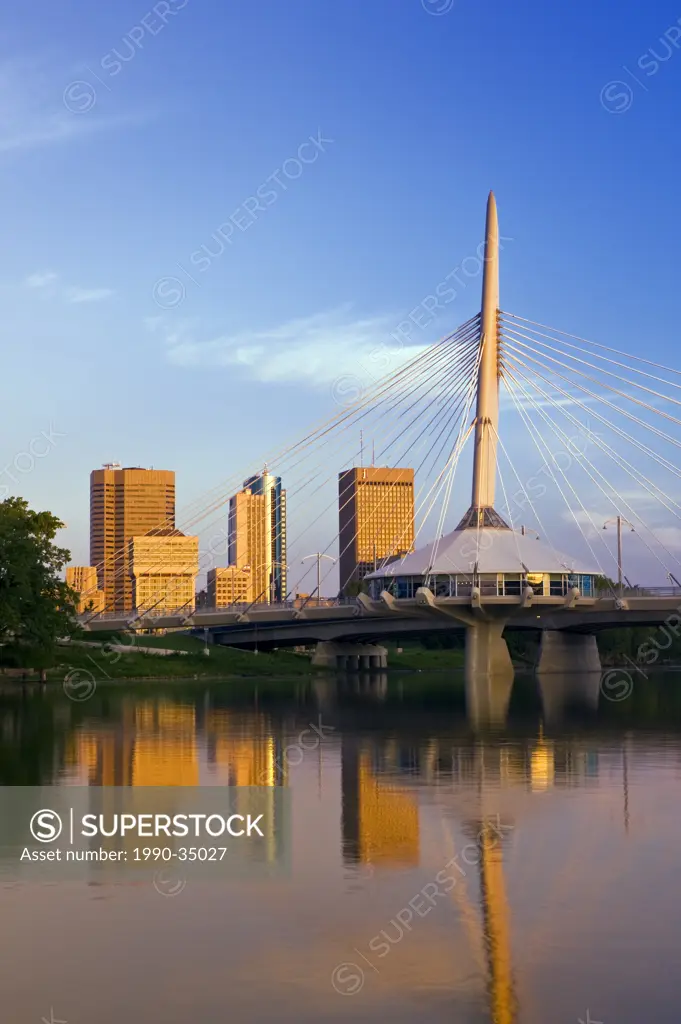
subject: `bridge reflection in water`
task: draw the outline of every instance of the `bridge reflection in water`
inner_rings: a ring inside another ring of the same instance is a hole
[[[208,688],[174,697],[172,689],[140,698],[109,692],[101,705],[98,695],[66,723],[63,704],[55,709],[66,731],[55,739],[50,763],[63,783],[102,786],[168,786],[168,808],[178,787],[190,785],[232,785],[291,786],[295,795],[313,778],[318,786],[319,809],[338,810],[337,840],[345,870],[360,879],[368,900],[392,877],[406,876],[411,898],[455,856],[464,873],[457,885],[438,902],[448,906],[456,918],[434,915],[413,922],[414,942],[407,955],[417,958],[422,977],[430,977],[437,961],[428,954],[434,933],[440,942],[442,927],[464,933],[472,962],[479,966],[478,984],[484,981],[489,1018],[498,1024],[516,1023],[531,997],[523,983],[525,950],[538,942],[545,922],[514,924],[512,908],[517,898],[518,858],[514,852],[526,826],[537,828],[549,806],[543,796],[603,784],[602,763],[607,762],[607,784],[620,779],[623,829],[629,829],[630,813],[627,778],[638,744],[619,730],[563,731],[560,718],[578,690],[573,680],[548,680],[539,688],[545,714],[516,715],[511,693],[489,689],[474,698],[460,686],[460,703],[451,703],[452,685],[441,686],[442,704],[427,694],[428,680],[420,701],[414,679],[393,683],[381,672],[332,680],[326,676],[299,688],[294,697],[254,688],[236,700],[227,688]],[[287,756],[302,728],[319,719],[329,728],[322,743],[299,762]],[[13,737],[20,738],[22,709],[0,698],[0,721],[5,739],[3,770],[7,770]],[[598,727],[591,680],[583,690],[583,706],[592,711],[591,728]],[[396,936],[395,914],[408,900],[394,893],[390,934]],[[332,970],[315,949],[309,972]],[[348,951],[357,943],[339,913],[335,927],[347,935]],[[392,984],[399,959],[385,961]],[[266,854],[275,861],[282,854],[274,843]],[[513,861],[513,885],[506,880],[509,858]],[[522,927],[522,949],[512,942]],[[449,969],[439,956],[438,971]]]

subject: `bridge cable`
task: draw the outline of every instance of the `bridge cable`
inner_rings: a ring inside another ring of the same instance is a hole
[[[429,356],[429,361],[433,361],[433,358],[442,360],[445,356],[437,350],[443,346],[434,346],[425,354]],[[405,375],[405,371],[411,367],[405,367],[407,368],[402,368],[390,379],[392,380]],[[114,580],[123,574],[123,568],[122,566],[114,576],[109,578]],[[423,361],[423,354],[412,361],[414,365]],[[206,514],[210,514],[216,510],[216,508],[212,508],[202,514],[204,518]],[[120,556],[122,549],[118,549],[114,554],[113,562],[117,560],[115,557],[116,555]],[[221,507],[224,503],[224,497],[221,496],[218,503],[218,507]],[[158,527],[149,535],[154,535],[154,533],[158,533],[162,527]],[[453,334],[452,338],[461,333],[461,329]],[[428,372],[428,366],[424,367],[422,372],[424,373]],[[300,442],[294,446],[294,449],[300,449]],[[237,481],[235,480],[231,489],[237,486]],[[166,523],[170,524],[172,522],[169,518]],[[185,525],[183,529],[187,530],[189,526]],[[99,613],[95,613],[94,618]],[[417,365],[416,367],[417,371],[419,368]],[[410,369],[414,369],[413,365]]]
[[[662,543],[644,521],[625,499],[621,499],[627,511],[635,517],[653,537],[658,544],[662,547],[673,561],[680,565],[681,563]],[[577,457],[581,465],[581,459],[584,459],[588,464],[601,478],[613,492],[613,495],[617,493],[615,488],[607,479],[602,472],[595,467],[585,454],[580,453]],[[616,509],[621,513],[621,509],[611,495],[606,492],[595,477],[586,469],[587,474],[597,486],[607,499],[614,504]],[[566,436],[560,428],[554,425],[541,408],[537,405],[537,409],[545,420],[551,425],[554,432],[560,439],[564,440]],[[667,574],[668,568],[646,542],[643,536],[639,534],[640,538],[648,550],[656,559],[660,564]],[[546,399],[548,397],[545,392],[536,384],[534,385]],[[629,474],[639,484],[641,481],[637,479]],[[650,492],[652,497],[657,497]]]

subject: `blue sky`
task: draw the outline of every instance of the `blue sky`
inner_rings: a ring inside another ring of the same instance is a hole
[[[88,474],[106,460],[176,469],[179,508],[233,473],[259,466],[264,452],[334,411],[334,380],[362,372],[362,358],[385,340],[445,275],[474,253],[482,237],[487,191],[498,194],[501,233],[510,239],[502,257],[502,308],[673,366],[677,365],[679,230],[678,190],[681,45],[675,41],[680,10],[664,0],[653,6],[607,0],[566,4],[412,0],[180,0],[57,5],[41,0],[6,12],[0,35],[0,172],[4,218],[0,261],[3,464],[14,465],[11,491],[62,516],[75,562],[88,562]],[[479,309],[479,280],[472,280],[436,319],[411,334],[415,349],[447,333]],[[200,270],[196,256],[224,223],[232,223],[230,242]],[[44,458],[15,460],[42,431],[58,434]],[[242,205],[269,181],[275,195],[252,215]],[[299,177],[281,171],[311,137]],[[310,524],[308,549],[323,543],[321,526]]]

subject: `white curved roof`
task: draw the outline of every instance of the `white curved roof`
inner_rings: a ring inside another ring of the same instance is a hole
[[[479,529],[471,528],[455,531],[421,549],[369,574],[366,579],[410,575],[423,576],[426,572],[448,574],[491,573],[566,573],[579,573],[601,575],[601,570],[591,567],[557,551],[536,537],[507,529],[484,527]]]

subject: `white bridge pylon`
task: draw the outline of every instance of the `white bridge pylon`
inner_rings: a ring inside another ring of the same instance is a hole
[[[480,354],[478,374],[473,481],[471,508],[478,512],[479,525],[484,525],[484,510],[494,508],[497,461],[496,456],[499,425],[499,390],[500,368],[499,339],[499,233],[497,208],[494,193],[490,192],[488,199],[485,238],[485,255],[482,296]]]

